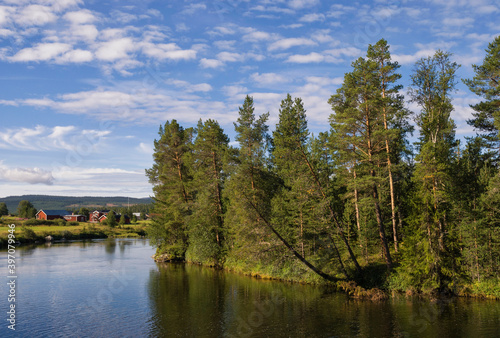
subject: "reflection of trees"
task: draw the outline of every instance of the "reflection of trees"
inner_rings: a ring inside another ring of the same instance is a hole
[[[110,255],[114,255],[114,254],[116,250],[116,240],[114,239],[108,239],[110,240],[106,240],[104,243],[105,252]]]
[[[154,336],[181,336],[204,337],[221,337],[223,332],[224,286],[224,279],[217,276],[218,272],[213,270],[201,268],[197,266],[178,264],[158,264],[158,271],[151,269],[148,287],[152,315],[151,324],[151,331]]]
[[[120,249],[120,254],[123,255],[127,246],[130,246],[135,243],[134,242],[129,240],[120,240],[119,242],[118,240],[119,251]]]
[[[377,303],[365,301],[353,301],[343,294],[327,293],[324,288],[270,281],[266,281],[188,264],[163,264],[158,264],[158,270],[151,270],[148,283],[148,290],[152,317],[150,331],[152,336],[198,336],[209,337],[232,336],[272,337],[291,336],[323,336],[327,335],[346,336],[385,337],[397,335],[402,332],[398,327],[390,302]]]

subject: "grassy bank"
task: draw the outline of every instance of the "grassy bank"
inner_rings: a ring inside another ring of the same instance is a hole
[[[121,227],[118,226],[113,228],[104,225],[85,222],[73,222],[60,225],[56,222],[37,222],[43,224],[37,225],[31,220],[22,220],[14,218],[3,218],[0,228],[0,247],[5,247],[8,242],[8,237],[10,228],[8,224],[15,224],[15,231],[14,233],[16,242],[27,243],[43,242],[47,236],[51,236],[55,240],[74,240],[85,239],[108,238],[125,238],[145,236],[148,221],[142,221],[135,224],[128,224]]]
[[[413,288],[407,289],[397,283],[398,279],[397,271],[393,270],[389,274],[385,264],[360,262],[363,277],[352,277],[348,280],[342,275],[332,276],[339,279],[335,282],[327,281],[314,273],[297,260],[289,260],[276,261],[272,264],[257,260],[240,258],[228,257],[222,264],[217,266],[212,263],[194,262],[187,260],[187,263],[191,263],[218,268],[256,278],[298,283],[330,286],[340,292],[346,292],[351,298],[374,300],[383,300],[398,295],[412,298],[417,297],[432,299],[455,296],[472,298],[495,299],[500,300],[500,280],[488,279],[477,282],[472,282],[465,280],[457,284],[453,290],[440,291],[433,289],[418,290]],[[373,263],[376,257],[369,257]],[[162,260],[161,254],[157,257]]]

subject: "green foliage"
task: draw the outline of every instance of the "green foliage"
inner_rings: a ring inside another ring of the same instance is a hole
[[[333,110],[330,120],[330,130],[315,137],[309,134],[304,103],[288,94],[280,105],[279,120],[271,139],[266,123],[270,114],[255,115],[253,99],[248,95],[240,108],[235,128],[238,149],[229,146],[229,139],[215,120],[199,121],[197,127],[185,129],[174,120],[160,127],[159,139],[155,141],[154,164],[146,172],[155,193],[152,220],[147,232],[152,244],[169,259],[226,267],[248,274],[292,280],[318,281],[321,277],[331,280],[336,278],[355,279],[357,283],[339,283],[360,297],[369,295],[362,287],[382,287],[404,291],[460,291],[461,286],[470,285],[474,292],[495,295],[500,272],[500,174],[496,162],[492,161],[484,138],[470,138],[464,147],[455,141],[452,98],[456,83],[455,74],[459,66],[451,60],[451,54],[440,51],[416,63],[408,92],[412,101],[421,108],[415,115],[420,137],[413,150],[407,136],[412,131],[400,84],[399,64],[391,60],[387,41],[382,40],[368,47],[367,54],[352,63],[352,71],[345,75],[343,84],[329,100]],[[485,101],[476,106],[474,126],[489,132],[494,131],[498,109],[497,66],[498,38],[490,46],[482,66],[475,66],[476,78],[465,83]],[[123,229],[107,229],[111,233]],[[364,264],[357,263],[364,256]]]
[[[471,106],[474,110],[473,114],[474,118],[467,121],[472,126],[477,130],[483,133],[482,138],[484,140],[486,149],[490,151],[490,156],[494,157],[497,162],[499,158],[498,149],[500,142],[499,136],[500,126],[500,112],[499,108],[500,96],[500,36],[497,36],[492,43],[491,42],[486,50],[486,55],[481,65],[473,65],[475,76],[471,79],[462,80],[471,91],[483,99],[480,103]]]
[[[0,216],[4,216],[9,215],[9,212],[7,206],[5,202],[1,202],[0,205]]]
[[[24,221],[23,225],[24,224],[26,226],[46,225],[54,225],[56,224],[55,221],[51,220],[44,220],[31,219]]]
[[[193,147],[193,184],[196,188],[196,197],[193,202],[193,211],[188,220],[189,245],[190,251],[189,259],[196,262],[211,262],[215,265],[220,265],[224,258],[223,249],[225,241],[225,234],[226,230],[223,217],[225,209],[222,192],[226,178],[226,174],[223,170],[224,163],[230,155],[229,138],[224,134],[223,130],[216,121],[209,119],[204,123],[200,120],[196,128],[197,135]]]
[[[34,241],[38,239],[38,237],[33,229],[30,228],[26,226],[22,226],[21,228],[22,234],[24,238],[30,241]]]
[[[193,128],[185,129],[178,124],[176,120],[165,122],[164,127],[160,127],[159,134],[159,139],[155,141],[154,163],[151,169],[146,170],[146,174],[153,185],[153,190],[155,194],[153,211],[154,217],[152,222],[148,229],[148,236],[153,244],[158,248],[158,252],[171,255],[173,259],[183,259],[188,245],[188,231],[186,218],[191,214],[191,206],[194,196],[190,189],[192,160],[192,139],[194,132]],[[141,212],[141,219],[145,218],[145,212]]]
[[[454,138],[454,123],[450,116],[453,109],[451,102],[451,95],[455,87],[455,73],[459,66],[450,60],[450,54],[438,50],[434,56],[420,59],[415,65],[410,92],[411,99],[421,107],[421,111],[417,115],[416,120],[421,135],[416,147],[419,151],[413,179],[416,191],[413,200],[413,212],[410,219],[411,226],[404,245],[401,263],[397,273],[410,285],[420,288],[444,289],[452,287],[461,276],[456,237],[456,231],[450,210],[452,203],[451,195],[453,184],[452,176],[453,150],[456,145]]]
[[[85,216],[87,220],[89,219],[90,211],[89,209],[85,207],[81,207],[76,214]]]
[[[112,228],[116,227],[117,223],[116,219],[116,215],[114,211],[110,211],[106,216],[107,216],[105,221],[107,226],[111,227]]]
[[[239,109],[239,117],[235,124],[236,138],[239,144],[239,149],[233,161],[226,161],[225,169],[230,173],[230,179],[225,183],[224,196],[228,203],[224,221],[227,225],[226,246],[230,249],[228,259],[243,260],[249,259],[258,260],[267,252],[272,237],[255,210],[254,207],[263,215],[267,217],[270,213],[270,202],[274,194],[276,183],[276,178],[269,170],[269,164],[266,154],[269,137],[266,122],[270,114],[263,114],[257,119],[254,112],[253,99],[247,95],[243,104]]]
[[[37,211],[31,203],[27,200],[24,200],[20,201],[18,206],[17,209],[17,213],[18,217],[23,218],[34,218],[36,215]]]

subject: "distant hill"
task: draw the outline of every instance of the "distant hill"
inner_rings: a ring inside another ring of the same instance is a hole
[[[36,209],[49,209],[61,210],[85,207],[89,209],[95,208],[118,207],[126,207],[130,202],[130,205],[143,204],[148,204],[152,203],[152,198],[139,198],[117,197],[94,197],[90,196],[80,197],[60,196],[40,195],[24,195],[22,196],[11,196],[3,198],[0,198],[0,202],[5,202],[10,213],[15,213],[18,205],[21,200],[27,200],[31,202]]]

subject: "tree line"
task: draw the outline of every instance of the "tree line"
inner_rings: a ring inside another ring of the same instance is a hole
[[[378,286],[404,290],[456,290],[457,285],[499,280],[500,254],[499,240],[500,180],[499,166],[500,92],[500,36],[489,45],[482,64],[473,66],[475,77],[463,81],[471,91],[481,98],[481,102],[473,106],[473,118],[467,122],[479,133],[462,144],[456,139],[452,100],[458,82],[456,71],[460,66],[451,60],[451,53],[439,51],[416,62],[407,88],[408,98],[403,97],[398,63],[392,60],[387,42],[383,39],[368,47],[366,55],[354,61],[341,86],[328,100],[332,110],[329,120],[330,129],[313,136],[309,131],[303,101],[288,94],[281,102],[278,122],[272,134],[267,123],[270,114],[255,115],[253,97],[247,96],[239,110],[239,117],[234,125],[238,147],[230,147],[229,138],[216,120],[198,121],[196,128],[184,128],[174,119],[160,126],[158,139],[154,141],[154,165],[146,171],[154,192],[153,222],[148,234],[158,253],[172,260],[181,260],[283,276],[299,276],[308,272],[329,280],[352,279],[362,282],[373,278],[373,271],[379,271]],[[415,122],[420,137],[412,144],[408,139],[414,132],[411,119]],[[420,110],[412,113],[406,107],[407,100],[417,104]]]

